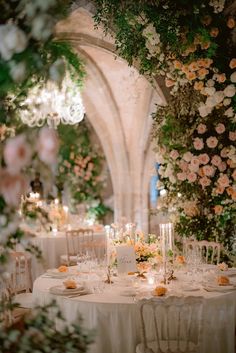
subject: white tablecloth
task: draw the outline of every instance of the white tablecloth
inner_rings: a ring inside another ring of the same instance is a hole
[[[57,268],[60,264],[60,256],[66,253],[66,240],[65,233],[59,232],[55,235],[52,233],[43,233],[37,234],[36,238],[32,238],[31,243],[38,247],[42,251],[43,261],[44,262],[40,262],[35,259],[32,259],[32,276],[34,280],[48,269]],[[96,255],[100,258],[105,255],[106,239],[105,231],[98,233],[94,233],[94,240],[101,242],[101,246],[96,248],[95,249]]]
[[[37,303],[42,305],[47,303],[55,297],[69,323],[75,321],[79,312],[84,317],[84,326],[91,329],[96,328],[96,342],[90,348],[90,353],[135,353],[135,348],[137,344],[141,342],[139,312],[137,304],[131,297],[121,296],[120,291],[125,289],[116,284],[106,285],[105,293],[95,294],[91,294],[74,298],[68,298],[53,295],[49,293],[49,288],[62,283],[62,280],[40,277],[34,282],[33,295],[34,299]],[[201,349],[201,353],[234,353],[234,338],[236,323],[236,291],[224,293],[211,292],[207,292],[202,289],[198,291],[184,294],[191,295],[203,296],[204,300],[204,315],[203,344]]]

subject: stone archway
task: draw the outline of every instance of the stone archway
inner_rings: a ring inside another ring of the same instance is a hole
[[[83,97],[87,115],[100,140],[103,147],[111,175],[114,193],[114,209],[115,221],[124,216],[130,221],[136,222],[144,231],[148,231],[148,202],[149,182],[154,161],[154,155],[150,141],[150,133],[152,122],[150,114],[155,104],[165,104],[165,97],[157,82],[155,89],[150,84],[134,67],[128,67],[126,62],[115,55],[115,46],[111,37],[104,37],[102,29],[95,30],[91,12],[84,8],[80,7],[72,13],[68,19],[58,24],[56,29],[58,38],[70,41],[74,48],[85,61],[87,74],[83,92]],[[126,98],[130,95],[130,100]]]

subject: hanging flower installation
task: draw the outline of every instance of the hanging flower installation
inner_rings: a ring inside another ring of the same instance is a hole
[[[116,42],[118,53],[152,80],[158,75],[163,77],[171,95],[167,106],[158,108],[154,116],[153,136],[156,141],[157,160],[161,165],[160,170],[161,184],[168,190],[165,206],[175,211],[176,230],[182,235],[189,236],[193,235],[200,239],[217,239],[222,241],[228,250],[232,252],[235,232],[234,227],[236,214],[235,205],[236,185],[235,181],[236,165],[235,135],[236,131],[236,79],[235,36],[236,24],[235,19],[236,9],[234,1],[222,1],[174,2],[166,0],[156,1],[137,1],[134,5],[131,1],[105,0],[95,0],[98,8],[95,18],[96,22],[104,25],[106,30],[116,36]]]

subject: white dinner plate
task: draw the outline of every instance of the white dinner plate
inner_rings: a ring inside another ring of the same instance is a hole
[[[203,286],[203,287],[206,291],[213,292],[227,292],[232,290],[236,290],[236,286],[232,284],[225,286],[223,286],[210,284],[208,285]]]
[[[58,286],[54,286],[49,289],[49,292],[53,294],[60,295],[66,295],[81,294],[79,295],[87,294],[88,292],[88,290],[81,286],[76,287],[78,288],[70,289],[66,288],[62,285],[56,285]]]
[[[190,286],[184,285],[186,286],[179,287],[184,291],[188,291],[189,292],[196,291],[200,290],[200,287],[199,286],[195,286],[189,285]]]
[[[136,290],[135,290],[131,288],[129,289],[127,289],[120,291],[120,295],[123,296],[129,296],[127,297],[132,296],[136,296],[137,293]]]
[[[47,275],[53,277],[60,278],[64,278],[69,276],[70,275],[72,274],[69,271],[65,272],[59,272],[58,269],[48,269],[46,272]]]
[[[225,276],[230,276],[228,277],[232,276],[236,276],[236,268],[229,268],[228,270],[224,271],[220,271],[220,275],[221,274]]]

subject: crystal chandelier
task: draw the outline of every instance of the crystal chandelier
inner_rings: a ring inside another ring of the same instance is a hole
[[[49,81],[43,86],[36,86],[31,89],[25,101],[21,104],[20,117],[23,123],[31,127],[40,127],[46,122],[51,127],[56,128],[60,123],[73,125],[82,121],[84,117],[85,111],[79,89],[71,80],[67,75],[62,82],[60,88],[56,83]]]

